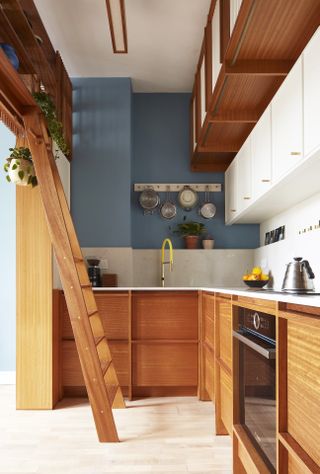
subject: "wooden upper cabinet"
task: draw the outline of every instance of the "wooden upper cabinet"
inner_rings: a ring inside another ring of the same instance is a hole
[[[317,150],[320,146],[319,123],[320,97],[320,90],[319,86],[320,82],[320,63],[319,59],[320,49],[320,28],[319,28],[310,42],[307,46],[303,54],[303,65],[304,75],[303,79],[304,85],[304,137],[305,157]]]
[[[276,181],[285,175],[303,159],[303,109],[302,86],[302,58],[299,58],[281,87],[272,101],[272,138],[273,170],[274,180]]]

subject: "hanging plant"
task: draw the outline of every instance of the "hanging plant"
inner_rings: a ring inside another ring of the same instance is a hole
[[[49,132],[51,137],[65,156],[69,156],[70,151],[63,135],[63,126],[61,122],[57,120],[56,110],[52,99],[46,92],[43,91],[32,94],[35,100],[42,111],[46,119]]]
[[[25,186],[30,185],[34,187],[38,184],[32,160],[30,149],[25,147],[16,147],[8,149],[11,153],[7,159],[4,168],[5,172],[7,173],[6,178],[8,182],[11,182],[16,184]]]

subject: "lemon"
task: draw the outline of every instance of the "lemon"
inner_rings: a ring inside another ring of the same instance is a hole
[[[254,267],[252,270],[252,274],[255,275],[260,276],[262,274],[262,270],[261,267]]]
[[[265,281],[269,280],[269,276],[265,274],[262,273],[260,277],[261,279],[261,280]]]

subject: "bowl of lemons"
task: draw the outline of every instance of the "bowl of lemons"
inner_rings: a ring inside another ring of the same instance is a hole
[[[243,280],[245,284],[251,288],[262,288],[267,284],[269,280],[269,276],[268,275],[263,273],[262,269],[259,267],[254,267],[251,272],[244,275],[243,276]]]

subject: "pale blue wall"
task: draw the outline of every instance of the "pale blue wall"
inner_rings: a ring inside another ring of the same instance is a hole
[[[72,207],[72,213],[81,246],[109,246],[124,247],[131,246],[131,211],[130,204],[131,162],[131,101],[132,95],[130,78],[74,78],[73,83],[74,93],[73,97],[74,111],[74,143],[71,179]]]
[[[15,279],[16,257],[16,231],[15,220],[16,216],[15,199],[15,186],[8,183],[5,179],[5,174],[3,170],[3,166],[1,163],[0,182],[1,222],[0,241],[1,263],[0,294],[0,300],[1,304],[0,315],[0,371],[15,371],[15,332],[16,310],[16,283]],[[8,148],[15,145],[15,136],[0,121],[0,155],[3,163],[8,154]]]
[[[132,178],[133,182],[187,183],[202,182],[224,183],[224,173],[191,173],[190,168],[189,135],[189,107],[190,95],[182,93],[178,94],[133,94],[133,169]],[[175,248],[183,248],[183,240],[172,233],[169,229],[175,227],[186,215],[187,220],[194,220],[204,223],[209,233],[213,235],[216,248],[255,248],[259,246],[259,225],[244,225],[224,226],[224,192],[210,194],[217,208],[216,216],[211,220],[202,219],[198,214],[197,209],[187,212],[178,207],[177,217],[169,221],[162,219],[159,214],[144,216],[138,201],[139,193],[132,193],[132,247],[137,248],[159,248],[163,239],[169,235],[173,240]],[[176,199],[177,194],[171,196]],[[201,193],[201,199],[205,198]]]

